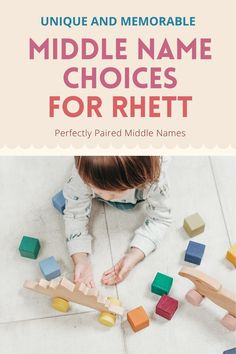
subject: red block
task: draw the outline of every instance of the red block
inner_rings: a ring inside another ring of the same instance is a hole
[[[167,295],[163,295],[159,301],[156,306],[156,314],[157,314],[169,320],[172,318],[178,307],[178,301],[172,298]]]

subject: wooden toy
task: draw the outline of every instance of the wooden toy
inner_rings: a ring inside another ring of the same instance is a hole
[[[236,354],[236,347],[231,349],[230,349],[223,352],[223,354]]]
[[[99,315],[98,321],[102,324],[108,327],[111,327],[115,325],[117,315],[116,317],[116,315],[109,312],[101,312],[100,317]],[[108,300],[110,300],[112,304],[119,306],[121,306],[121,304],[120,300],[116,299],[117,298],[108,297]]]
[[[191,241],[190,240],[186,251],[184,260],[187,262],[188,262],[199,265],[201,264],[201,262],[205,249],[205,245],[203,244]]]
[[[39,262],[39,265],[42,273],[47,280],[51,280],[59,276],[60,276],[61,273],[59,265],[53,256],[50,257]]]
[[[58,311],[63,312],[68,312],[70,306],[68,301],[65,300],[61,298],[57,297],[56,297],[52,299],[52,307]]]
[[[77,283],[75,284],[65,278],[59,279],[61,280],[55,279],[50,282],[42,278],[39,282],[26,280],[23,287],[34,291],[51,297],[52,298],[59,298],[79,304],[85,306],[95,309],[101,312],[110,312],[119,315],[123,316],[124,309],[120,306],[114,305],[108,298],[101,295],[100,294],[97,289],[85,287],[87,286],[83,283]]]
[[[172,298],[167,295],[163,295],[160,299],[156,306],[156,314],[157,314],[169,320],[172,318],[178,307],[178,301]]]
[[[228,311],[228,312],[222,320],[222,324],[227,328],[232,331],[236,330],[236,294],[228,290],[223,288],[221,284],[216,280],[202,272],[193,268],[184,267],[180,270],[179,275],[187,278],[193,282],[195,286],[195,290],[190,290],[186,295],[187,301],[194,305],[200,305],[205,296],[219,306]]]
[[[196,213],[194,214],[189,216],[184,219],[184,223],[183,227],[190,237],[193,237],[203,232],[205,228],[205,224],[201,217],[198,213]]]
[[[23,237],[20,244],[19,249],[21,256],[24,257],[34,259],[36,259],[38,255],[40,248],[40,243],[38,239],[36,238],[31,237],[27,236],[23,236]]]
[[[226,255],[227,260],[229,260],[235,267],[236,265],[236,243],[232,245],[228,251]]]
[[[141,306],[132,310],[127,313],[127,319],[133,330],[135,332],[139,331],[149,326],[149,318],[147,314],[142,306]]]
[[[161,295],[168,294],[171,288],[173,282],[173,278],[166,275],[158,272],[155,277],[151,285],[151,292],[163,296]]]
[[[52,202],[54,207],[62,214],[64,213],[65,205],[65,199],[62,191],[58,192],[54,197],[53,195]]]

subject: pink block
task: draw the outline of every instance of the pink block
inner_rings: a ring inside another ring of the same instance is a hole
[[[178,307],[178,301],[172,298],[167,295],[163,295],[159,301],[156,306],[156,314],[157,314],[169,320],[172,318]]]
[[[227,328],[227,329],[231,331],[235,331],[236,329],[236,317],[233,316],[229,314],[226,314],[222,320],[221,322],[223,326]]]

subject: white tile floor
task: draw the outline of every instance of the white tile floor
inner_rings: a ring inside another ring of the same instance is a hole
[[[49,301],[46,297],[27,291],[21,287],[25,279],[37,279],[41,277],[37,261],[53,254],[57,258],[65,275],[71,277],[72,265],[65,248],[62,217],[51,205],[51,196],[61,188],[65,179],[70,173],[72,158],[44,157],[0,157],[0,203],[1,207],[0,220],[1,230],[0,241],[1,253],[0,262],[1,276],[0,299],[0,354],[57,353],[83,353],[172,354],[188,353],[195,354],[222,354],[225,349],[236,347],[236,334],[226,330],[218,323],[225,312],[207,300],[198,308],[191,307],[184,299],[184,294],[193,286],[189,281],[176,275],[183,264],[183,253],[189,240],[181,228],[184,217],[196,211],[200,213],[206,222],[206,231],[194,239],[207,244],[207,248],[200,268],[222,281],[224,285],[236,291],[236,270],[223,258],[230,243],[236,243],[236,157],[174,157],[170,169],[172,189],[174,223],[157,251],[140,264],[136,268],[125,281],[116,287],[108,288],[102,287],[99,282],[102,272],[111,266],[124,252],[132,236],[133,231],[142,221],[144,210],[140,206],[134,211],[124,212],[105,206],[99,202],[94,202],[91,223],[91,231],[94,236],[94,254],[93,259],[95,278],[98,286],[104,294],[118,295],[127,310],[142,304],[151,316],[151,322],[149,328],[134,334],[125,320],[117,322],[116,326],[110,329],[102,326],[97,322],[97,312],[74,304],[69,314],[62,315],[50,308]],[[170,294],[179,300],[180,306],[174,318],[170,321],[155,317],[153,311],[158,298],[149,291],[150,283],[158,270],[174,277],[174,284]],[[34,235],[41,239],[42,247],[38,260],[31,260],[20,257],[18,250],[18,245],[23,234]]]

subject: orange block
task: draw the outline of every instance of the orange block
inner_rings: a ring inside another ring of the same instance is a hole
[[[147,314],[142,306],[141,306],[132,310],[127,313],[127,319],[131,326],[134,332],[136,332],[141,330],[144,328],[149,326],[149,318]]]

